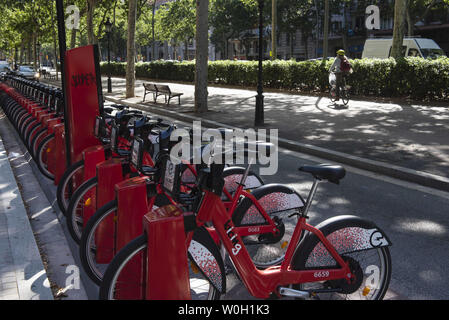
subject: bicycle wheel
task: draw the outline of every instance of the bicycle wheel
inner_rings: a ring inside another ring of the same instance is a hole
[[[31,141],[29,151],[31,155],[34,159],[37,157],[37,149],[39,145],[42,140],[47,134],[48,129],[46,128],[42,128],[36,133]]]
[[[49,171],[48,170],[46,162],[47,150],[48,144],[55,136],[56,135],[52,134],[44,138],[40,143],[38,147],[36,152],[37,156],[36,162],[39,169],[43,175],[52,180],[54,180],[54,174]]]
[[[347,88],[342,88],[341,93],[341,98],[344,105],[347,105],[349,101],[349,93]]]
[[[331,102],[335,102],[336,100],[337,94],[336,90],[336,86],[331,86],[329,90],[329,95]]]
[[[63,214],[66,215],[67,208],[70,200],[69,194],[70,195],[69,189],[73,187],[74,183],[75,176],[78,174],[82,174],[84,169],[84,160],[79,161],[74,163],[68,168],[66,170],[62,176],[58,184],[56,193],[58,206]],[[70,193],[73,194],[74,190]]]
[[[258,234],[242,237],[244,243],[255,265],[259,268],[265,268],[275,265],[280,264],[283,260],[297,222],[297,212],[305,203],[301,196],[291,188],[278,184],[269,184],[258,188],[252,192],[258,203],[268,215],[270,219],[274,222],[279,231],[277,234]],[[249,198],[245,198],[238,206],[233,214],[233,219],[235,226],[251,226],[253,230],[257,228],[268,224],[269,222],[262,214],[255,203],[252,202]]]
[[[119,251],[112,261],[107,269],[102,282],[100,286],[99,299],[104,300],[113,300],[118,298],[131,299],[141,299],[140,291],[145,287],[140,275],[129,271],[137,264],[141,264],[146,259],[147,239],[146,233],[133,240]],[[192,269],[192,264],[188,263],[189,267],[190,285],[190,292],[193,300],[214,300],[219,299],[220,295],[219,291],[203,277],[202,273]],[[126,280],[123,279],[126,274]]]
[[[299,289],[314,292],[314,297],[318,299],[334,300],[380,300],[385,296],[390,282],[392,267],[389,246],[375,247],[359,250],[355,248],[348,249],[348,243],[352,243],[351,239],[360,239],[359,235],[361,231],[365,226],[357,222],[347,220],[336,224],[330,228],[324,229],[319,228],[336,249],[345,261],[349,263],[352,274],[356,276],[349,283],[344,279],[308,283],[292,286]],[[298,254],[294,259],[292,265],[292,269],[297,270],[314,270],[330,268],[335,268],[337,264],[324,247],[317,237],[313,235],[300,244],[297,250]]]
[[[96,198],[96,188],[98,181],[96,176],[82,183],[74,193],[70,200],[66,213],[67,226],[70,233],[75,242],[78,244],[80,243],[81,236],[83,232],[83,228],[85,216],[85,210],[95,210]]]
[[[23,141],[26,147],[30,150],[30,145],[31,139],[34,135],[34,133],[38,131],[40,128],[41,123],[36,123],[32,125],[31,125],[25,135]]]
[[[88,221],[82,233],[79,249],[80,260],[84,270],[92,281],[99,285],[100,285],[107,267],[113,257],[114,238],[115,238],[113,230],[107,230],[109,229],[113,229],[113,220],[116,215],[117,205],[117,201],[116,199],[109,202],[97,210],[97,211]],[[101,241],[96,238],[97,234],[101,236]]]
[[[88,220],[83,230],[81,237],[79,249],[80,259],[83,267],[88,276],[97,284],[100,285],[107,267],[114,256],[114,250],[116,234],[116,229],[114,225],[118,204],[116,199],[107,203],[96,211],[94,215]],[[169,202],[165,195],[158,195],[152,209],[168,204]]]

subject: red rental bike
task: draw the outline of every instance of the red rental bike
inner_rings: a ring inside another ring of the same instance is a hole
[[[294,213],[297,220],[283,260],[281,264],[263,269],[258,268],[253,262],[245,244],[221,198],[223,183],[223,165],[213,164],[199,173],[199,184],[202,191],[201,199],[193,212],[178,212],[184,219],[185,242],[187,247],[195,241],[194,232],[205,227],[210,221],[219,239],[223,250],[227,252],[241,280],[251,295],[257,298],[294,298],[305,299],[309,298],[322,299],[382,299],[387,291],[390,281],[392,268],[389,247],[391,243],[386,234],[373,222],[354,216],[336,216],[321,223],[315,227],[307,223],[308,213],[319,184],[324,181],[338,184],[345,175],[345,168],[333,165],[302,166],[298,170],[311,174],[315,179],[305,205]],[[149,260],[148,255],[158,247],[149,247],[148,243],[151,239],[146,232],[125,246],[113,259],[106,271],[100,289],[99,299],[113,299],[131,296],[125,292],[138,292],[138,298],[145,299],[149,292],[164,291],[169,281],[161,275],[151,278],[153,282],[147,283],[148,276],[151,272],[153,263],[164,269],[164,264],[169,270],[170,259],[159,261]],[[225,277],[219,274],[223,268],[216,267],[200,273],[196,271],[202,262],[191,258],[194,253],[188,252],[191,267],[188,274],[190,284],[186,294],[191,299],[216,299],[226,291]],[[129,278],[127,269],[137,261],[143,265],[142,272]],[[175,170],[171,172],[166,170],[164,180],[176,181],[169,186],[176,186],[177,176]],[[146,215],[147,219],[153,219],[167,211],[162,207]],[[206,260],[212,259],[217,263],[208,265],[223,265],[222,254],[216,254],[212,257],[202,257]],[[220,251],[215,242],[210,241],[208,251],[213,254]],[[166,192],[177,192],[176,189],[167,189]],[[220,279],[221,283],[217,283],[216,279]]]

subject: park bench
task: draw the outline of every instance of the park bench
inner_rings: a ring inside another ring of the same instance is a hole
[[[171,91],[168,85],[155,85],[157,89],[158,93],[158,95],[164,95],[165,97],[165,102],[168,106],[169,104],[171,99],[175,97],[178,97],[178,104],[180,104],[180,96],[184,94],[183,93],[179,93],[173,92]]]
[[[144,89],[145,90],[144,93],[143,101],[144,103],[147,93],[152,93],[153,95],[153,100],[155,103],[158,95],[158,90],[154,83],[143,83]]]
[[[152,93],[153,95],[153,101],[156,102],[158,96],[163,95],[164,95],[165,99],[165,103],[168,105],[169,104],[171,99],[175,97],[178,97],[178,104],[180,104],[180,96],[184,94],[182,93],[172,92],[168,85],[158,85],[151,83],[145,83],[143,84],[145,92],[144,93],[143,101],[144,103],[147,93]]]

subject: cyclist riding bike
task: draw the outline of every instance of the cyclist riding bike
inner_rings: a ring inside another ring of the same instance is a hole
[[[340,93],[340,88],[344,87],[346,82],[345,77],[352,71],[352,67],[348,59],[345,55],[345,51],[341,49],[337,51],[337,56],[329,70],[330,73],[334,73],[336,77],[336,100],[337,102],[340,98],[341,92]]]

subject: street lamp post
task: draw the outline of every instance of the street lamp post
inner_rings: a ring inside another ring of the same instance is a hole
[[[263,63],[262,65],[263,59],[263,14],[264,0],[258,0],[259,8],[259,49],[258,80],[256,101],[255,120],[255,126],[262,126],[264,123],[264,105],[263,86],[262,82],[263,70]]]
[[[110,36],[112,25],[109,18],[107,18],[107,20],[105,23],[105,27],[107,35],[108,50],[108,75],[107,84],[108,88],[107,91],[108,93],[112,93],[111,71],[110,58]]]
[[[41,67],[41,61],[40,57],[41,51],[41,45],[38,41],[36,45],[37,47],[37,61],[38,63],[37,68],[38,73]]]

